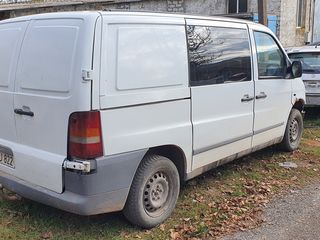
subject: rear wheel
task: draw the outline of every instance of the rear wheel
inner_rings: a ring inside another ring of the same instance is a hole
[[[157,155],[147,155],[139,167],[134,178],[126,204],[123,212],[126,218],[133,224],[145,228],[151,228],[158,225],[170,216],[176,204],[178,198],[180,187],[180,182],[178,170],[171,160],[165,157]]]
[[[300,111],[296,109],[292,109],[290,114],[286,128],[285,134],[283,140],[281,144],[281,147],[286,151],[292,151],[296,150],[299,146],[301,139],[303,131],[303,119],[302,115]]]

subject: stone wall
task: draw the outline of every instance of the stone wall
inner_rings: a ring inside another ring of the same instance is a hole
[[[226,14],[227,12],[226,5],[226,1],[222,0],[184,0],[185,2],[185,11],[186,13],[204,15],[210,16],[220,14]]]
[[[277,32],[276,30],[276,35],[279,36],[280,30],[280,25],[281,7],[281,0],[267,0],[267,15],[271,15],[276,16],[277,20],[276,24]],[[258,14],[258,0],[248,0],[248,11],[255,14]]]
[[[111,9],[146,11],[163,12],[167,12],[188,13],[193,14],[208,15],[225,14],[227,13],[225,0],[118,0],[114,3],[103,2],[95,3],[90,2],[77,5],[58,6],[52,7],[30,8],[10,10],[10,17],[14,17],[47,12],[66,11],[89,10],[106,10]]]
[[[114,9],[136,11],[172,12],[205,15],[209,16],[223,14],[227,14],[227,0],[116,0],[112,3],[104,2],[84,2],[83,4],[51,7],[31,8],[11,10],[1,15],[0,13],[0,19],[8,16],[13,17],[46,12],[67,11],[90,10],[103,10]],[[299,45],[303,45],[304,41],[305,32],[311,31],[312,27],[309,23],[309,19],[310,5],[313,0],[306,0],[307,6],[306,27],[302,29],[296,29],[296,10],[297,0],[267,0],[267,14],[277,16],[277,34],[284,46],[289,47]],[[257,0],[248,0],[248,13],[257,13],[258,11]]]
[[[297,28],[296,24],[297,16],[296,11],[297,13],[297,1],[287,0],[281,0],[281,7],[280,28],[280,32],[279,36],[282,43],[285,47],[289,47],[300,46],[305,45],[305,35],[312,31],[312,12],[313,4],[313,0],[306,0],[306,8],[305,27],[301,28]]]
[[[167,11],[170,12],[185,12],[184,4],[184,0],[167,0]]]
[[[280,16],[280,12],[281,2],[283,0],[267,0],[267,14],[275,15]],[[250,12],[257,13],[258,11],[258,0],[248,0],[248,11]],[[290,0],[292,1],[294,0]]]

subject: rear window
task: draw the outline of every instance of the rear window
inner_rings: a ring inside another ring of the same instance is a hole
[[[320,52],[311,52],[309,53],[293,53],[289,54],[290,59],[293,60],[298,60],[302,62],[303,68],[303,73],[320,73]]]
[[[31,23],[32,24],[28,29],[22,47],[20,59],[18,67],[17,78],[20,83],[20,87],[24,89],[40,91],[61,92],[69,92],[75,59],[76,49],[80,27],[82,22],[80,19],[47,19],[45,20],[37,20]]]

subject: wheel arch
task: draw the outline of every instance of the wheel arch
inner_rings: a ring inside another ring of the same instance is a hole
[[[160,155],[166,157],[172,161],[175,165],[176,166],[179,173],[181,183],[185,180],[186,174],[186,170],[187,162],[186,157],[184,152],[179,146],[173,145],[161,145],[163,146],[158,146],[150,148],[145,155],[152,154]]]
[[[303,112],[305,104],[305,101],[302,99],[297,99],[292,108],[299,110],[301,112]]]

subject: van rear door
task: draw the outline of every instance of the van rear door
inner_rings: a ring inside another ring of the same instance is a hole
[[[7,159],[12,156],[12,149],[8,146],[10,142],[14,142],[17,140],[16,133],[13,108],[14,84],[14,77],[15,67],[17,63],[19,51],[19,47],[21,44],[26,27],[27,22],[18,22],[14,23],[4,23],[0,24],[0,94],[0,171],[4,170],[9,171],[14,171],[12,167],[14,167],[14,162],[8,162]]]
[[[70,113],[80,111],[89,111],[91,107],[91,82],[82,80],[82,69],[91,69],[94,28],[94,22],[89,23],[80,18],[59,18],[55,17],[31,20],[22,45],[16,76],[14,106],[18,145],[15,150],[14,155],[16,163],[16,176],[31,183],[41,186],[59,193],[63,192],[63,171],[62,166],[67,154],[68,122]]]

